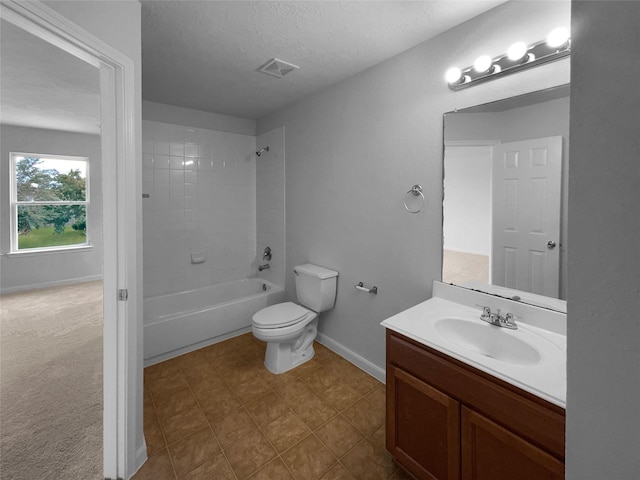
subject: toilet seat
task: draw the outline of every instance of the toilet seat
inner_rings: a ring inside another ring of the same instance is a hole
[[[257,312],[252,318],[254,326],[263,329],[273,329],[287,327],[314,318],[317,314],[310,310],[292,302],[284,302],[267,307]]]

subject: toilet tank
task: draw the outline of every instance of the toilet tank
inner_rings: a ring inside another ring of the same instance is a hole
[[[298,301],[303,305],[318,313],[331,309],[335,304],[337,280],[338,272],[315,265],[311,264],[306,264],[294,267],[296,291]]]

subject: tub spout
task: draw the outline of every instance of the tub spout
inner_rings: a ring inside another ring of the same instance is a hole
[[[258,269],[261,273],[261,271],[271,268],[270,267],[269,263],[264,263],[266,264],[260,265],[259,264]]]

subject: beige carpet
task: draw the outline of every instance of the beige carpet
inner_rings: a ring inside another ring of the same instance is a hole
[[[102,478],[102,334],[102,282],[88,282],[69,286],[49,288],[0,296],[0,478],[10,480],[44,480],[48,479],[85,480]]]

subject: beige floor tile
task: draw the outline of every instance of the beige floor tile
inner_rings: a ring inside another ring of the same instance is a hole
[[[322,394],[324,391],[340,382],[340,378],[336,372],[332,369],[323,366],[300,378],[318,394]]]
[[[165,396],[155,401],[157,415],[160,421],[163,422],[169,418],[174,416],[186,410],[191,410],[197,407],[197,402],[191,391],[188,387],[174,392],[169,396]]]
[[[273,389],[278,395],[291,405],[297,403],[297,399],[301,396],[307,394],[314,393],[307,384],[298,379],[286,383]]]
[[[313,480],[317,479],[331,468],[335,464],[337,460],[333,454],[318,440],[315,435],[311,434],[280,455],[285,464],[298,480]]]
[[[345,382],[355,390],[362,395],[366,395],[372,391],[375,388],[381,385],[381,382],[352,364],[348,363],[346,367],[338,370],[339,375],[343,378]]]
[[[208,422],[199,406],[191,409],[182,411],[164,420],[160,420],[161,425],[168,445],[183,439],[187,437],[206,426]]]
[[[359,480],[382,480],[389,479],[395,471],[396,467],[391,458],[385,451],[377,447],[367,439],[365,439],[350,451],[346,456],[341,459],[341,463]]]
[[[312,392],[303,396],[298,397],[295,403],[290,405],[297,415],[313,430],[321,425],[337,414],[338,412]]]
[[[187,380],[179,369],[168,369],[166,375],[161,376],[154,380],[149,380],[147,384],[148,384],[153,400],[156,404],[160,401],[172,396],[175,392],[188,388]]]
[[[339,381],[327,388],[324,392],[319,395],[321,399],[338,411],[344,410],[355,403],[362,398],[360,394],[348,385]]]
[[[365,396],[375,407],[379,409],[384,411],[386,404],[386,388],[384,384],[379,384],[370,392]]]
[[[381,411],[373,406],[369,401],[364,398],[347,409],[341,414],[361,432],[365,435],[369,435],[375,432],[384,422],[385,418],[384,411]]]
[[[228,389],[227,383],[225,381],[217,372],[213,372],[205,377],[199,378],[194,378],[189,382],[189,386],[198,400],[208,397],[217,392]]]
[[[228,460],[233,470],[240,480],[244,479],[277,456],[276,452],[262,433],[258,431],[255,431],[239,440],[225,451]]]
[[[313,358],[305,362],[294,369],[293,370],[298,377],[303,377],[307,375],[317,369],[321,367],[322,365],[317,359]]]
[[[236,367],[236,370],[233,376],[229,376],[225,378],[227,384],[233,388],[241,384],[262,379],[261,373],[255,366],[248,363],[242,363]]]
[[[250,380],[235,386],[230,387],[232,390],[243,404],[247,404],[252,402],[265,396],[273,391],[269,385],[265,381],[260,378],[256,379]]]
[[[274,374],[272,373],[262,365],[259,369],[262,379],[266,381],[274,390],[284,385],[297,379],[297,377],[292,370],[281,374]]]
[[[377,446],[383,449],[386,449],[386,431],[384,424],[380,427],[373,433],[369,436],[370,440]]]
[[[320,440],[324,443],[335,456],[339,458],[346,454],[349,450],[361,441],[364,437],[361,433],[346,420],[339,415],[334,418],[316,430],[315,433]]]
[[[263,428],[266,435],[278,452],[282,452],[295,444],[311,432],[307,425],[293,412],[289,412]]]
[[[289,412],[291,410],[287,403],[278,396],[274,391],[265,396],[247,405],[246,408],[257,424],[262,427],[267,425]]]
[[[397,468],[385,450],[385,388],[383,384],[320,344],[315,345],[316,357],[297,368],[280,375],[271,374],[264,365],[265,344],[257,340],[249,333],[150,367],[145,369],[144,424],[149,460],[134,480],[168,480],[177,479],[256,480],[351,480],[390,479],[404,480],[410,478]]]
[[[295,480],[280,458],[276,458],[249,477],[252,480]]]
[[[338,463],[333,467],[325,474],[321,478],[320,480],[356,480],[354,476],[340,463]]]
[[[176,478],[167,449],[163,449],[155,453],[149,455],[148,459],[136,474],[132,478],[132,480],[172,480]]]
[[[212,428],[222,448],[226,449],[241,438],[258,429],[257,425],[243,407],[229,415],[213,423]]]
[[[217,441],[210,427],[206,426],[192,435],[184,439],[169,446],[169,451],[175,471],[179,477],[184,475],[209,460],[212,460],[221,450],[220,446]]]
[[[219,454],[212,459],[206,462],[201,465],[180,478],[180,480],[237,480],[228,462],[223,454]],[[164,480],[159,477],[159,478],[153,480]]]
[[[209,392],[205,397],[204,395],[199,398],[199,403],[209,422],[212,423],[232,413],[240,408],[241,404],[233,392],[228,387],[213,392]]]
[[[144,433],[148,454],[154,453],[166,447],[165,439],[154,409],[144,411]]]

